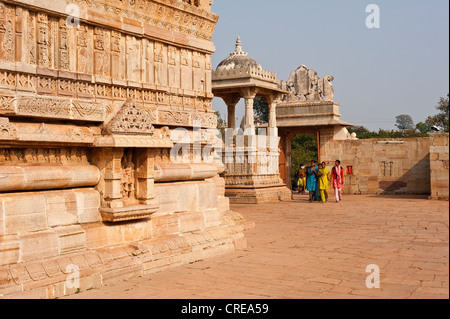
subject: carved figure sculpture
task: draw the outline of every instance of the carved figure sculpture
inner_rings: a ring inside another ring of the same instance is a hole
[[[293,93],[287,99],[290,101],[298,100],[303,102],[308,101],[320,101],[324,100],[329,101],[334,97],[334,90],[331,83],[335,78],[331,75],[327,75],[322,79],[318,77],[317,72],[303,65],[291,73],[286,85],[290,88],[293,88]]]
[[[122,189],[121,193],[124,198],[126,204],[133,204],[136,199],[135,192],[135,166],[132,160],[132,149],[127,149],[122,159]]]

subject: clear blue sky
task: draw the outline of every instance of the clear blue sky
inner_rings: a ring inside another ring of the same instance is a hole
[[[394,129],[395,117],[401,114],[410,114],[416,123],[424,120],[429,116],[437,113],[435,109],[440,97],[446,96],[449,90],[449,0],[319,0],[315,1],[295,0],[215,0],[211,10],[221,16],[212,40],[217,48],[212,60],[214,68],[233,51],[236,38],[240,34],[244,51],[261,64],[263,68],[277,73],[278,78],[287,80],[290,72],[303,64],[317,71],[320,77],[330,74],[334,76],[335,100],[341,104],[342,119],[358,125],[363,125],[372,130],[385,129]],[[365,7],[370,4],[376,4],[380,7],[381,21],[380,29],[368,29],[365,22],[368,14]],[[212,106],[226,118],[226,107],[222,100],[215,98]],[[244,108],[241,100],[236,116],[242,117]]]

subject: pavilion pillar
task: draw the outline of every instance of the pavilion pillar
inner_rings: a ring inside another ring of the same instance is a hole
[[[271,128],[272,129],[277,127],[276,112],[276,108],[277,104],[276,101],[272,101],[269,105],[269,128]]]
[[[223,99],[226,104],[228,108],[228,128],[236,129],[236,115],[235,111],[237,103],[239,102],[240,98],[239,96],[235,96],[231,97],[223,98]]]
[[[254,110],[253,108],[254,104],[254,100],[256,96],[256,92],[254,90],[248,89],[249,90],[245,90],[244,94],[245,102],[245,111],[244,126],[244,130],[247,131],[249,130],[253,132],[252,136],[254,134],[255,127],[254,122]]]
[[[269,108],[268,130],[268,135],[271,136],[278,136],[277,120],[276,115],[276,108],[279,101],[277,100],[276,95],[274,96],[267,96],[266,98]]]

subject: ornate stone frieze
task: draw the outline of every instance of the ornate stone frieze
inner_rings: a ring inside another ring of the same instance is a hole
[[[159,116],[159,123],[165,124],[178,125],[189,125],[190,123],[190,113],[188,112],[164,110],[161,110],[158,112]]]
[[[44,123],[26,123],[18,122],[13,124],[9,123],[8,118],[0,118],[0,139],[7,141],[33,143],[39,142],[40,143],[55,143],[92,145],[94,141],[94,134],[90,128],[71,125],[48,124]]]
[[[83,0],[72,0],[72,2],[109,13],[136,20],[171,31],[178,32],[186,35],[198,37],[207,40],[211,40],[218,19],[217,15],[206,10],[199,8],[198,1],[190,3],[186,1],[154,0],[93,0],[89,1]]]
[[[87,155],[87,149],[76,147],[78,148],[56,148],[52,149],[34,148],[22,148],[14,149],[4,148],[0,149],[0,163],[9,165],[30,164],[88,164]]]
[[[94,122],[102,122],[105,118],[105,106],[101,103],[90,101],[72,100],[72,99],[53,97],[29,96],[17,96],[12,99],[10,97],[4,96],[0,98],[0,114],[9,114],[17,116],[29,117],[48,118],[83,121]]]
[[[145,136],[123,135],[111,135],[107,136],[95,136],[94,147],[113,147],[142,148],[165,148],[169,149],[173,147],[173,142],[168,138],[163,138],[151,136]]]
[[[158,124],[162,125],[181,126],[197,126],[207,128],[217,128],[217,118],[215,114],[211,114],[199,112],[176,111],[168,110],[158,110]]]

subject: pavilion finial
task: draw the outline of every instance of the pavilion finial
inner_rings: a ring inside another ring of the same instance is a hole
[[[231,54],[234,55],[247,55],[247,53],[243,52],[242,48],[242,44],[241,41],[240,36],[238,36],[236,42],[235,51]]]

